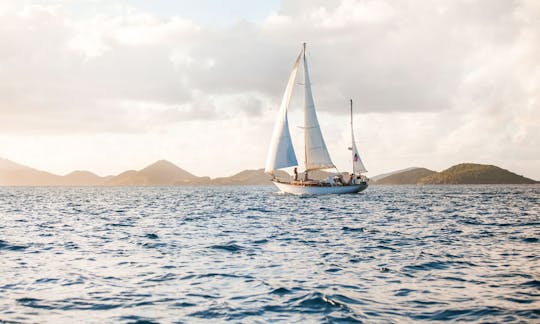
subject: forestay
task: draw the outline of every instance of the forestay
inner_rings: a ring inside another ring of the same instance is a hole
[[[290,133],[287,114],[292,93],[296,78],[299,65],[303,51],[299,55],[296,61],[287,84],[273,132],[272,138],[267,157],[265,172],[269,173],[275,170],[295,166],[299,165],[298,164],[291,138]]]

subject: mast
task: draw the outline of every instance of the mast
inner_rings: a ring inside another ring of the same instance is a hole
[[[308,180],[308,172],[307,168],[308,164],[308,149],[307,145],[308,141],[307,136],[308,136],[307,127],[307,115],[308,114],[304,113],[304,158],[305,176],[305,180]],[[303,45],[303,59],[305,65],[306,59],[306,42],[304,42]],[[306,95],[307,88],[307,83],[305,69],[304,67],[304,92]],[[304,97],[304,106],[306,106],[306,96],[305,94]]]
[[[352,172],[354,175],[355,171],[355,167],[354,162],[355,164],[354,158],[355,160],[355,154],[356,154],[354,149],[355,143],[353,125],[353,101],[354,100],[350,99],[350,115],[351,135],[351,143],[352,163]]]

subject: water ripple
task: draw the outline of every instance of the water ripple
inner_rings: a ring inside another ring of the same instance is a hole
[[[101,322],[148,323],[205,321],[262,322],[404,322],[427,321],[500,322],[538,322],[540,318],[540,256],[537,251],[540,240],[540,185],[527,186],[375,186],[358,195],[303,197],[275,194],[273,187],[144,187],[122,188],[0,188],[0,255],[2,262],[0,277],[0,322],[28,323],[39,322]]]

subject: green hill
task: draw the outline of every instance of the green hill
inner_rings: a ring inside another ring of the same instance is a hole
[[[451,167],[441,172],[421,178],[418,182],[420,184],[532,184],[537,183],[536,181],[516,174],[504,169],[492,165],[488,165],[468,163],[463,163]]]
[[[374,184],[389,184],[396,185],[417,184],[421,178],[430,176],[437,173],[437,172],[424,168],[411,168],[413,169],[408,169],[385,176],[376,180]]]
[[[391,172],[387,172],[382,174],[378,174],[378,175],[370,177],[370,181],[375,182],[379,181],[381,179],[389,176],[395,174],[403,172],[413,170],[418,168],[416,167],[409,167],[409,168],[397,170]]]
[[[234,175],[229,177],[222,177],[211,180],[210,184],[215,185],[269,185],[272,177],[264,172],[264,169],[260,169],[256,170],[245,170]],[[286,180],[290,179],[290,175],[283,171],[277,171],[276,175],[279,179]]]

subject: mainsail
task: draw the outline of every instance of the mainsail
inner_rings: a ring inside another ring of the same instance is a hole
[[[351,134],[352,144],[351,151],[352,149],[353,168],[353,172],[354,174],[358,174],[368,172],[365,167],[361,159],[357,149],[354,136],[353,123],[353,115],[352,98],[350,102],[351,104]]]
[[[265,172],[270,173],[275,170],[288,167],[297,166],[298,164],[291,138],[289,129],[287,113],[300,61],[303,51],[299,55],[296,61],[287,84],[273,132],[272,138],[267,157]]]
[[[305,135],[305,166],[306,170],[311,170],[333,168],[335,167],[329,155],[318,121],[312,94],[307,62],[305,52],[305,45],[304,43],[303,59],[304,71],[305,93],[304,127]]]

